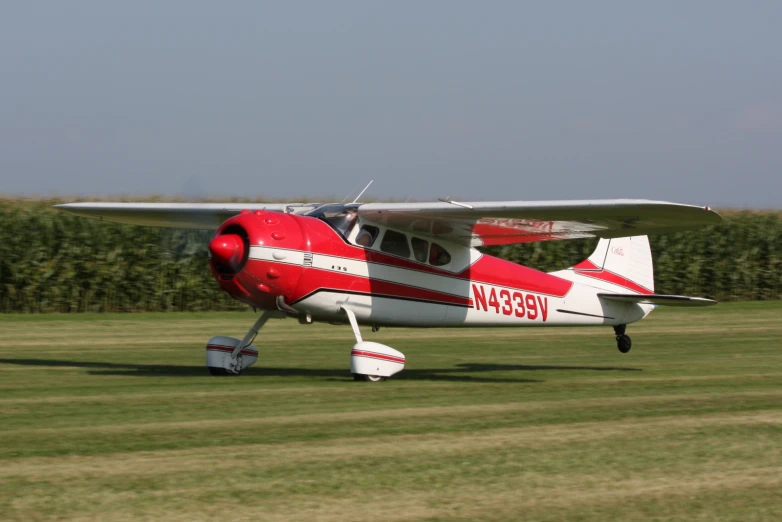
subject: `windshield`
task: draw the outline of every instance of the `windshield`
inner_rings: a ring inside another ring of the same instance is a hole
[[[356,222],[357,218],[357,214],[355,210],[344,210],[340,211],[334,212],[325,211],[319,218],[327,223],[344,237],[347,238],[349,234]]]

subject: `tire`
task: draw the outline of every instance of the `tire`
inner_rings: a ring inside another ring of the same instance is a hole
[[[209,366],[208,371],[211,376],[236,376],[241,375],[230,372],[223,368],[217,367],[213,367]]]
[[[387,377],[378,376],[374,375],[358,374],[353,374],[354,380],[361,382],[381,382],[387,380]]]
[[[631,350],[632,342],[629,336],[625,335],[617,336],[617,346],[618,350],[622,353],[627,353]]]

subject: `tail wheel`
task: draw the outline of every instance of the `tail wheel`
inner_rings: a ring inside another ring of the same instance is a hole
[[[375,375],[353,374],[354,380],[362,382],[378,382],[385,381],[388,377],[384,377]]]
[[[617,338],[617,345],[618,349],[621,353],[625,353],[629,352],[632,346],[632,342],[630,337],[626,335],[618,335]]]

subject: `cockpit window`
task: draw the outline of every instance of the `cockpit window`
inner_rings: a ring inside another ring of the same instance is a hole
[[[425,263],[427,259],[427,254],[429,245],[428,241],[416,237],[412,237],[411,241],[414,258],[421,263]]]
[[[441,266],[446,265],[451,262],[451,257],[449,253],[441,246],[435,243],[432,243],[429,253],[429,263],[434,266]]]
[[[410,248],[405,234],[387,229],[380,246],[381,251],[403,257],[409,258],[410,254]]]
[[[357,219],[357,213],[353,210],[344,210],[337,212],[324,212],[319,218],[327,223],[344,237],[347,237],[355,224]]]
[[[379,233],[379,228],[369,225],[363,225],[357,235],[355,239],[355,243],[360,246],[365,247],[371,247],[374,243]]]

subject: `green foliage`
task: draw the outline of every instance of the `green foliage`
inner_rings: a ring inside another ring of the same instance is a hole
[[[221,292],[208,269],[206,248],[210,232],[150,228],[103,223],[58,212],[51,208],[55,201],[18,201],[0,199],[0,312],[167,311],[228,310],[245,308]],[[712,228],[651,238],[655,262],[656,290],[661,293],[707,296],[722,300],[768,300],[782,298],[782,221],[779,213],[731,213],[723,224]],[[577,240],[488,248],[488,253],[546,271],[568,267],[586,258],[593,250],[597,240]]]
[[[650,237],[654,261],[655,289],[657,293],[712,297],[720,301],[743,300],[773,300],[782,298],[782,221],[780,213],[729,212],[724,214],[725,221],[720,225],[692,231]],[[594,249],[598,240],[588,239],[515,245],[487,248],[485,252],[545,271],[552,271],[571,266],[588,257]]]
[[[711,296],[719,300],[769,300],[782,298],[782,221],[780,213],[755,213],[743,212],[727,214],[721,225],[698,231],[656,236],[650,238],[654,260],[656,289],[661,293]]]
[[[111,224],[77,217],[53,210],[51,201],[17,203],[3,200],[0,204],[0,312],[168,311],[225,310],[247,308],[221,293],[208,268],[206,247],[210,234],[206,231],[173,230]]]

